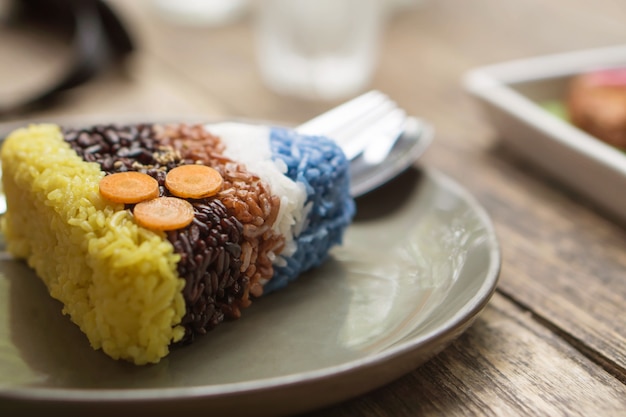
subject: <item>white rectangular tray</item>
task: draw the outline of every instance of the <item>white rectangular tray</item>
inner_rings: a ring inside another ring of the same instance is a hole
[[[483,106],[486,115],[500,133],[502,140],[519,153],[529,159],[572,189],[593,200],[597,205],[616,217],[619,222],[626,222],[626,154],[604,143],[545,110],[541,105],[547,101],[564,99],[568,80],[576,74],[593,69],[626,66],[626,45],[558,54],[508,62],[474,69],[465,74],[463,81],[464,88]]]

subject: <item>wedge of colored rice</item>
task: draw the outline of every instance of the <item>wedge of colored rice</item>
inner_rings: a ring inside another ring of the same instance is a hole
[[[355,207],[349,193],[348,162],[339,147],[327,138],[300,135],[289,129],[234,123],[204,125],[176,124],[102,125],[68,129],[52,124],[32,125],[15,131],[5,140],[1,152],[4,188],[9,208],[1,223],[8,250],[14,257],[25,259],[45,283],[51,295],[63,303],[63,311],[83,331],[94,349],[100,349],[110,357],[140,364],[157,363],[175,347],[190,343],[227,319],[236,319],[255,298],[279,289],[302,274],[324,262],[333,246],[341,243],[344,232],[353,218]],[[136,171],[152,176],[159,182],[159,196],[175,197],[164,184],[167,173],[175,167],[191,164],[207,165],[217,170],[224,180],[218,193],[206,198],[185,198],[194,208],[193,222],[182,228],[163,231],[139,226],[133,214],[134,204],[113,203],[98,191],[101,178],[117,172]]]

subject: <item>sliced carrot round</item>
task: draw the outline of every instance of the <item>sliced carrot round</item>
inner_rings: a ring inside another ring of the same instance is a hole
[[[132,204],[154,198],[159,195],[159,186],[157,180],[147,174],[131,171],[111,174],[102,178],[99,184],[99,188],[101,195],[112,202],[128,204]]]
[[[180,229],[190,224],[194,217],[193,206],[188,201],[173,197],[160,197],[154,199],[141,202],[136,205],[133,210],[136,222],[141,226],[153,230],[158,230],[163,231]]]
[[[217,193],[221,188],[223,184],[223,179],[218,171],[208,166],[195,164],[182,165],[172,169],[167,174],[165,181],[165,185],[172,194],[179,197],[196,199],[208,197]]]

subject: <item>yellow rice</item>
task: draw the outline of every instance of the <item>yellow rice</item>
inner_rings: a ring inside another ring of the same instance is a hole
[[[1,151],[3,174],[2,179],[8,203],[8,212],[2,219],[2,228],[6,238],[8,251],[16,257],[25,259],[46,285],[51,295],[63,303],[63,311],[86,335],[94,349],[101,349],[112,358],[129,360],[137,364],[155,363],[168,354],[170,344],[183,338],[184,330],[179,324],[185,312],[182,290],[185,282],[177,276],[176,267],[179,257],[162,233],[157,233],[138,227],[123,205],[109,203],[99,196],[98,184],[103,175],[98,164],[85,162],[65,143],[58,125],[31,125],[13,132],[6,140]]]

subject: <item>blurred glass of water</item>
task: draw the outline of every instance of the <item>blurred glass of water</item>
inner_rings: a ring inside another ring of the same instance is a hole
[[[262,78],[271,89],[279,93],[312,100],[330,100],[346,98],[367,88],[376,68],[384,14],[381,0],[264,0],[257,3],[256,18],[256,35],[258,62]]]
[[[164,20],[181,25],[194,26],[217,27],[232,23],[242,16],[247,10],[249,0],[152,0],[152,4],[155,9]]]

